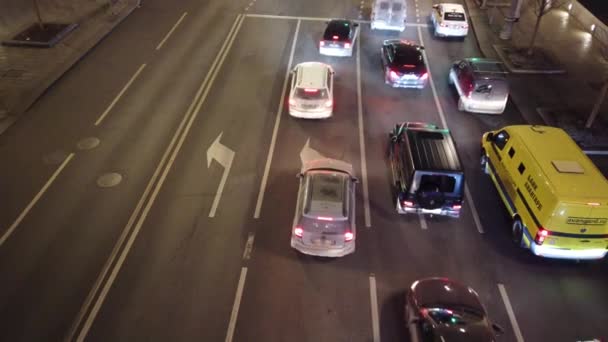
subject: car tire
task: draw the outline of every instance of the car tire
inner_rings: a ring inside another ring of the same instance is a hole
[[[518,247],[522,247],[523,241],[523,225],[520,219],[518,218],[514,218],[512,224],[511,232],[512,240]]]
[[[458,104],[458,110],[461,111],[465,111],[465,107],[464,102],[463,102],[461,97],[459,97]]]
[[[488,164],[488,158],[484,151],[482,151],[480,162],[481,169],[484,174],[489,175]]]

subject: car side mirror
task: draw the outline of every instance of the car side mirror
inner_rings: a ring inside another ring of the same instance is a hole
[[[494,141],[495,139],[494,133],[490,132],[486,135],[486,141]]]
[[[296,178],[302,178],[303,176],[303,174],[301,173],[297,173],[296,176]]]
[[[492,323],[492,328],[497,336],[503,335],[504,333],[504,329],[499,325],[495,323]]]

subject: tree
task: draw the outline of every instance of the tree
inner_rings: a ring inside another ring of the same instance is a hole
[[[38,0],[33,0],[33,3],[35,8],[38,21],[38,24],[41,30],[44,30],[44,24],[42,19],[39,5]]]
[[[532,37],[527,51],[528,55],[532,55],[535,42],[537,34],[538,33],[542,17],[548,13],[552,10],[561,6],[567,1],[565,0],[532,0],[534,4],[534,13],[536,16],[536,21]]]

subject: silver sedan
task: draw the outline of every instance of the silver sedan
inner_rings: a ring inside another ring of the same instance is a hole
[[[355,223],[355,185],[357,181],[353,174],[352,165],[338,160],[325,158],[310,161],[304,164],[299,175],[300,183],[296,208],[291,237],[291,246],[303,254],[326,257],[338,257],[350,254],[355,251],[356,230]]]

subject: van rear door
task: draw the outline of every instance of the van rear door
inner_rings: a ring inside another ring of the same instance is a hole
[[[550,221],[550,226],[544,228],[555,233],[548,237],[547,241],[550,245],[554,244],[558,247],[574,249],[600,249],[608,247],[608,206],[599,204],[601,202],[590,202],[588,203],[564,203],[558,207],[558,209]],[[564,239],[559,237],[567,237]]]

